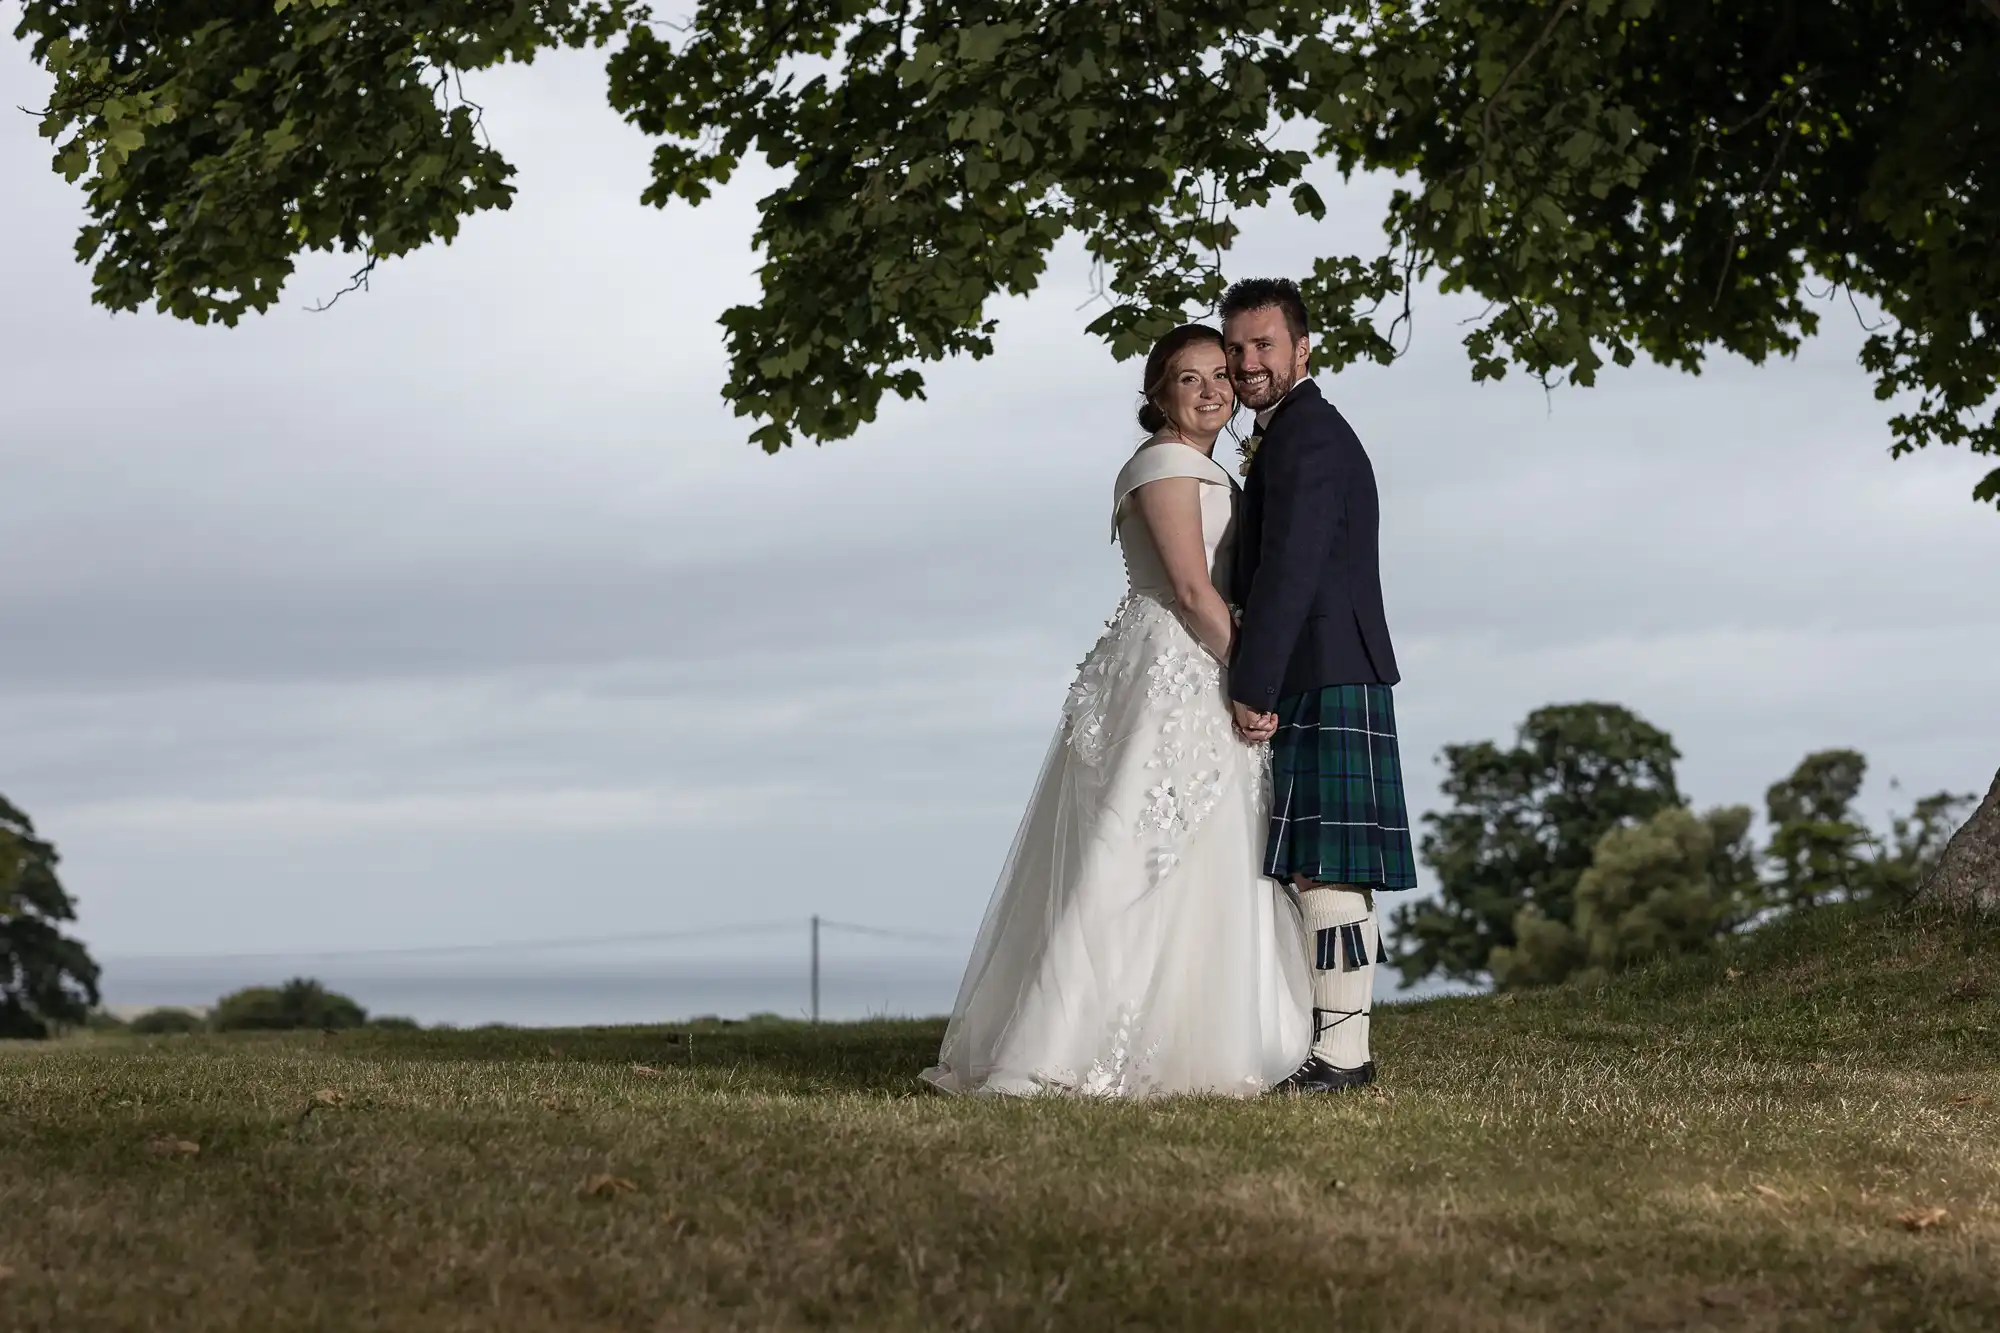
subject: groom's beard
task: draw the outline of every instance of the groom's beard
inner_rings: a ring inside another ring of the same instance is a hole
[[[1234,386],[1241,404],[1256,413],[1277,405],[1296,383],[1296,379],[1273,366],[1267,369],[1266,376],[1261,382],[1234,381]]]

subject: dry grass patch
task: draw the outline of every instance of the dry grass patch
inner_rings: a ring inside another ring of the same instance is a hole
[[[1706,959],[1640,974],[1599,989],[1413,1005],[1380,1018],[1381,1092],[1310,1103],[978,1104],[932,1098],[913,1083],[939,1037],[938,1024],[754,1025],[544,1032],[345,1033],[330,1037],[118,1039],[0,1050],[0,1326],[28,1330],[1193,1329],[1342,1326],[1383,1329],[1988,1329],[2000,1304],[2000,1138],[2000,935],[1903,919],[1829,913]]]

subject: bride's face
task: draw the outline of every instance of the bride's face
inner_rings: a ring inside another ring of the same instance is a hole
[[[1227,358],[1219,344],[1204,342],[1185,347],[1171,359],[1158,402],[1169,423],[1184,436],[1212,437],[1221,430],[1235,410],[1235,395],[1230,381]]]

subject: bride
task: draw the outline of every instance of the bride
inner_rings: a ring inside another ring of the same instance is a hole
[[[1285,889],[1259,874],[1269,799],[1264,756],[1233,733],[1222,678],[1235,627],[1225,601],[1235,480],[1212,456],[1218,435],[1236,409],[1219,332],[1190,324],[1165,335],[1148,356],[1139,424],[1152,434],[1118,473],[1112,519],[1128,573],[1129,591],[1080,670],[972,952],[936,1065],[922,1077],[943,1092],[1137,1097],[1192,1092],[1253,1096],[1289,1077],[1306,1056],[1312,1034],[1306,955],[1297,908]]]

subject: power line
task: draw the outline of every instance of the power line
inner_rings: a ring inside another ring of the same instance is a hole
[[[457,955],[500,952],[522,952],[546,949],[593,948],[638,943],[654,943],[791,930],[799,923],[790,920],[743,923],[704,928],[582,937],[504,941],[469,944],[305,952],[261,952],[193,955],[149,955],[127,956],[130,961],[248,962],[275,960],[317,961],[396,957]]]
[[[955,937],[925,932],[902,931],[819,918],[822,928],[846,931],[852,933],[911,942],[947,945],[957,945],[964,942]]]
[[[494,941],[481,943],[299,952],[277,951],[174,955],[123,955],[121,961],[141,962],[248,963],[271,961],[319,962],[404,957],[432,957],[587,948],[599,948],[759,934],[786,933],[798,928],[798,920],[767,920],[688,929],[604,935]],[[819,927],[883,939],[939,946],[960,946],[964,941],[948,935],[894,929],[817,918]]]
[[[801,923],[796,920],[745,922],[690,929],[463,944],[301,952],[249,952],[224,954],[129,956],[117,961],[192,964],[283,962],[287,964],[394,958],[426,958],[609,947],[757,934],[767,936],[787,934]],[[820,1021],[821,959],[821,933],[824,928],[874,938],[932,946],[962,947],[964,941],[947,935],[828,920],[816,914],[808,917],[810,1012],[813,1023]]]
[[[950,942],[944,937],[922,932],[900,931],[858,924],[832,921],[815,914],[810,917],[810,963],[809,980],[811,1021],[816,1024],[820,1021],[821,931],[827,928],[874,937],[900,941],[938,943]]]

